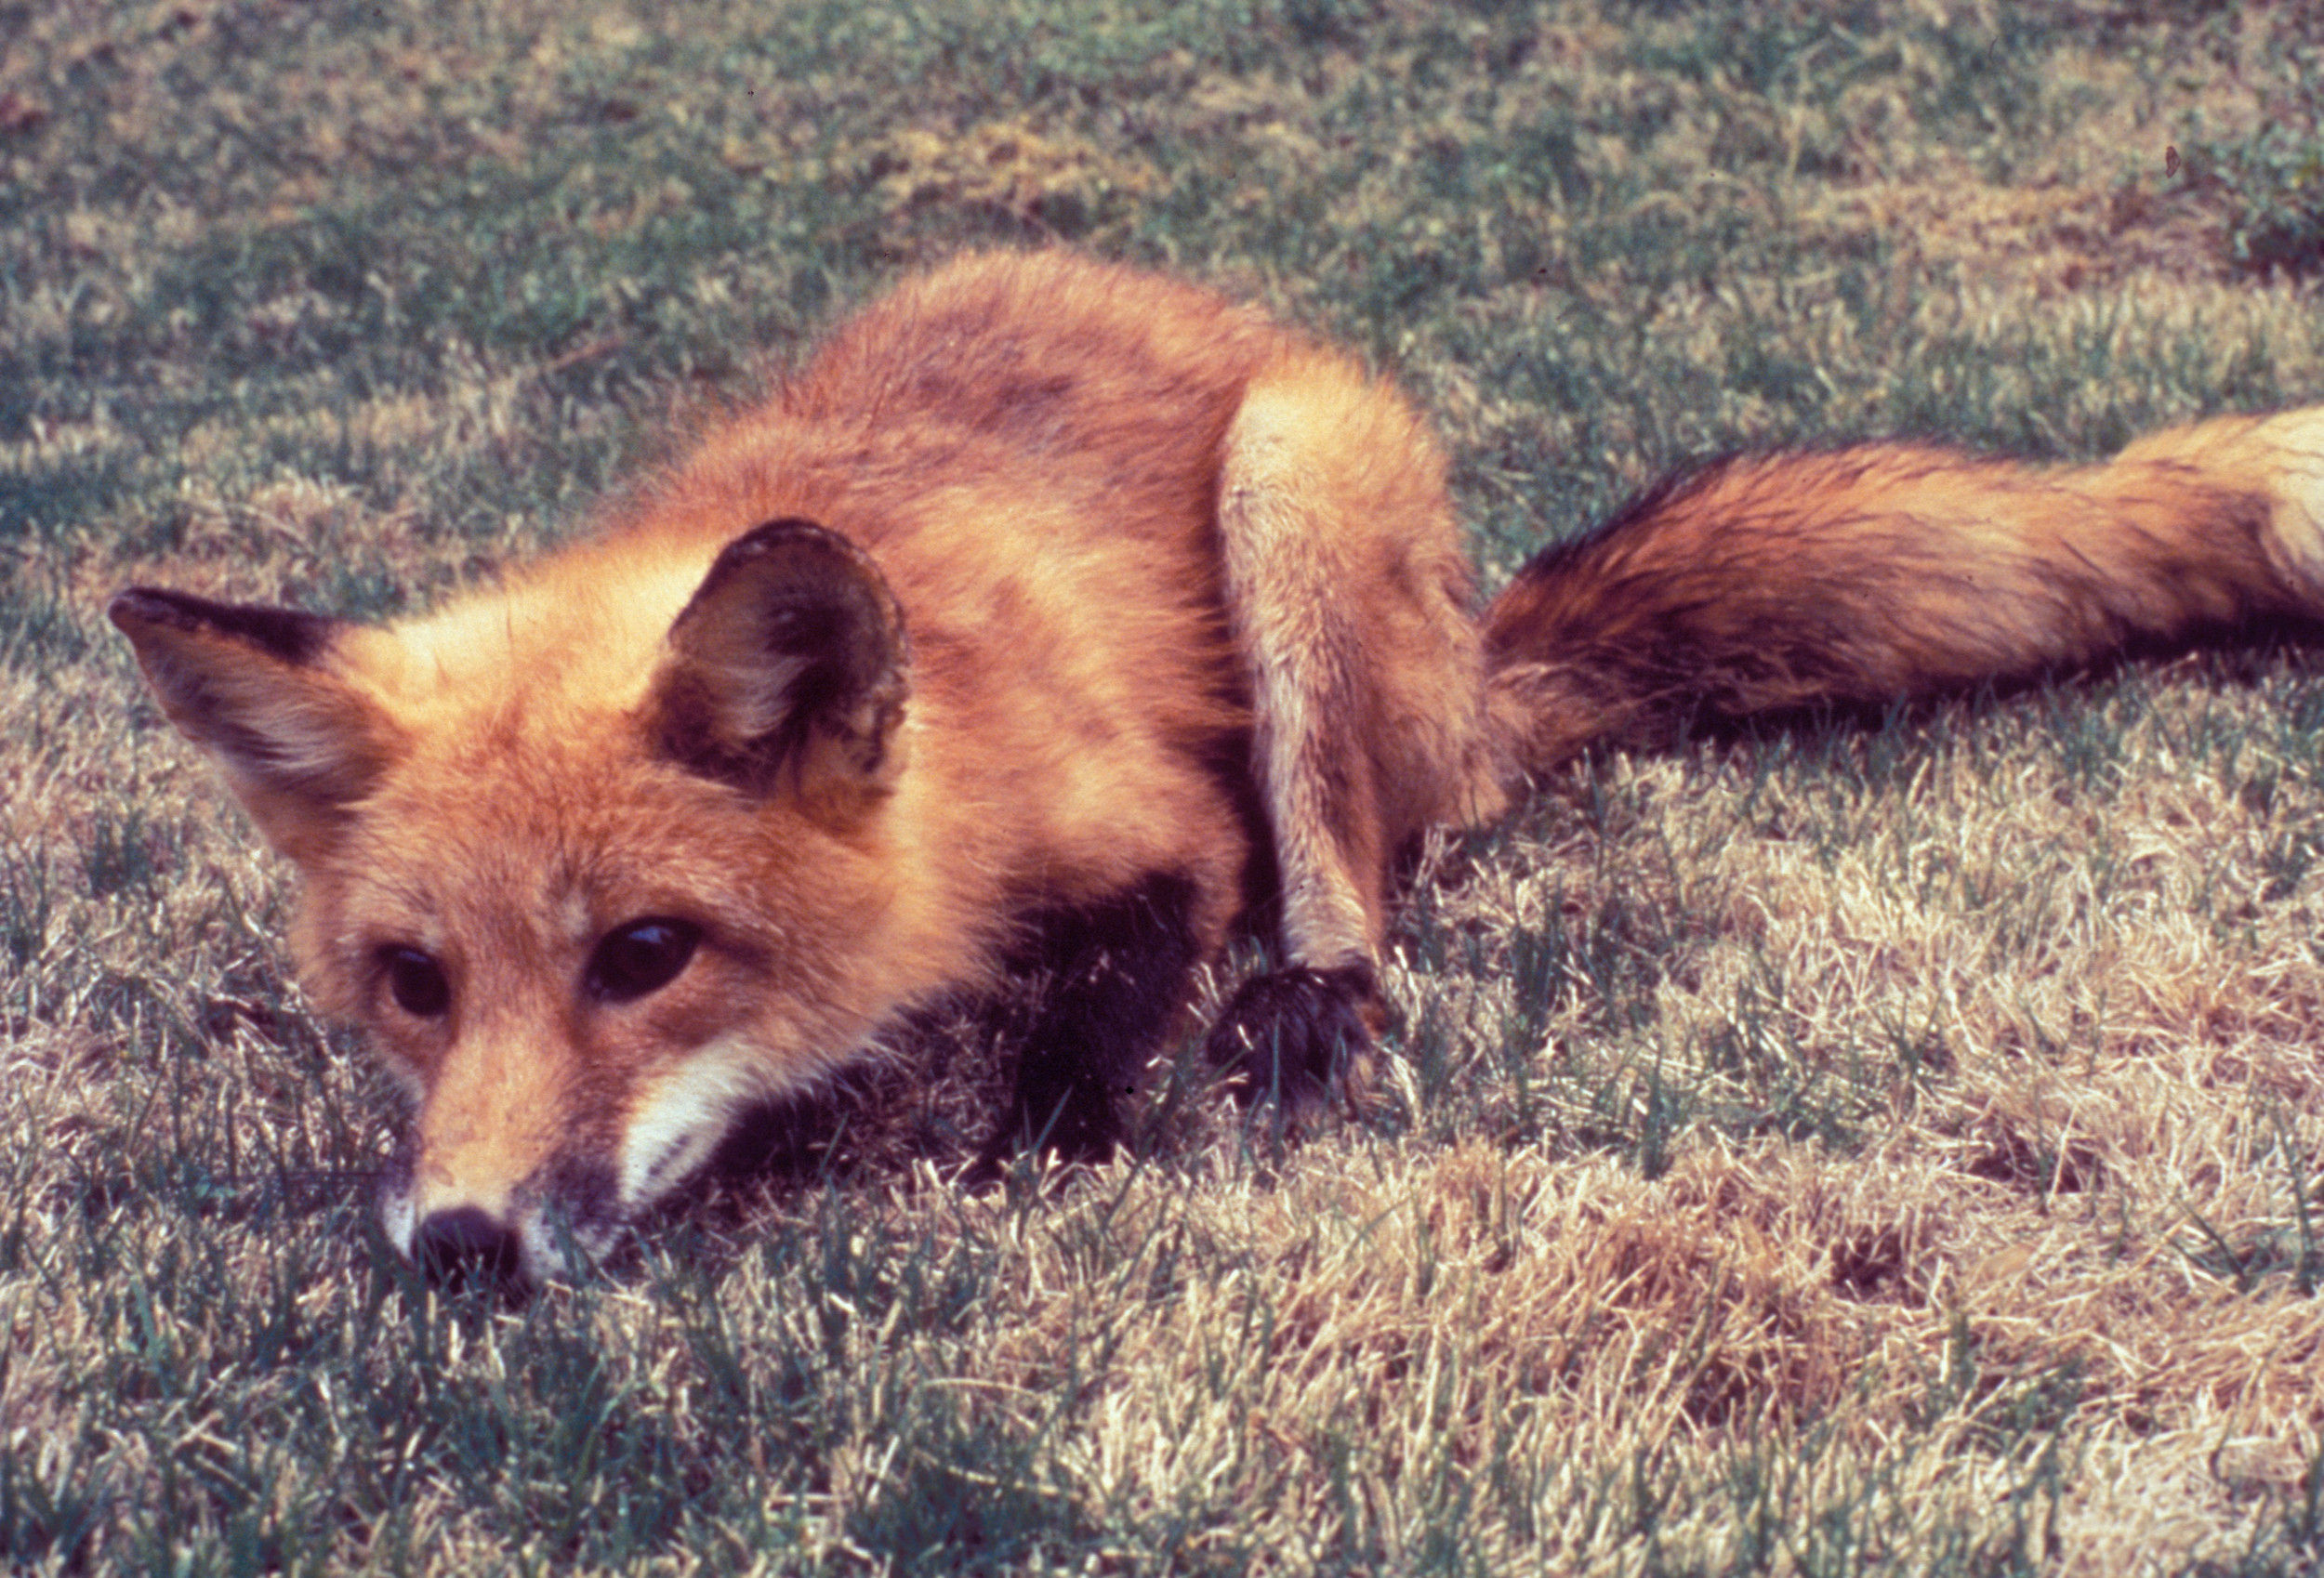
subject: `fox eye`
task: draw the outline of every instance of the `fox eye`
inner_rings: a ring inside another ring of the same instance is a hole
[[[688,921],[663,917],[648,917],[632,921],[605,935],[596,947],[587,971],[586,985],[590,994],[605,1002],[623,1003],[640,998],[667,985],[687,967],[701,937],[700,928]]]
[[[449,1009],[452,991],[440,963],[426,953],[407,947],[393,947],[382,951],[381,957],[392,998],[403,1010],[416,1017],[429,1019],[440,1017]]]

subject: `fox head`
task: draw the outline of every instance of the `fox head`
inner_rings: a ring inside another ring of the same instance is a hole
[[[138,587],[110,605],[169,719],[208,752],[259,829],[302,878],[292,942],[303,980],[327,1012],[359,1024],[416,1107],[406,1143],[381,1192],[382,1218],[398,1249],[440,1274],[535,1282],[608,1246],[624,1225],[697,1170],[746,1108],[813,1081],[860,1048],[905,988],[880,976],[898,904],[884,850],[890,800],[904,778],[909,656],[900,609],[876,565],[844,538],[801,519],[779,519],[699,556],[602,561],[588,551],[430,618],[384,628]]]

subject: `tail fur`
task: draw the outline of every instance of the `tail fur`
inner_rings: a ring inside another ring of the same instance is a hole
[[[1650,493],[1599,529],[1542,552],[1491,604],[1485,618],[1494,728],[1506,762],[1519,774],[1540,774],[1597,740],[1635,736],[1684,707],[1736,716],[1825,703],[1870,703],[2087,664],[2125,649],[2324,614],[2324,407],[2265,417],[2227,417],[2155,434],[2100,465],[2044,469],[1920,444],[1876,444],[1828,453],[1744,457],[1719,462]]]

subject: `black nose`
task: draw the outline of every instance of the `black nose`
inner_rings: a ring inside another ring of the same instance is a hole
[[[517,1233],[477,1206],[464,1206],[430,1214],[418,1228],[413,1242],[412,1257],[431,1282],[446,1288],[492,1287],[513,1292],[522,1282],[521,1243]]]

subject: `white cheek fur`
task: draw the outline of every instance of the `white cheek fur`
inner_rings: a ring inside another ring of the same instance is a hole
[[[618,1162],[619,1199],[624,1215],[631,1215],[685,1180],[711,1156],[738,1111],[770,1094],[761,1059],[742,1037],[726,1037],[707,1044],[645,1093],[628,1124]]]

